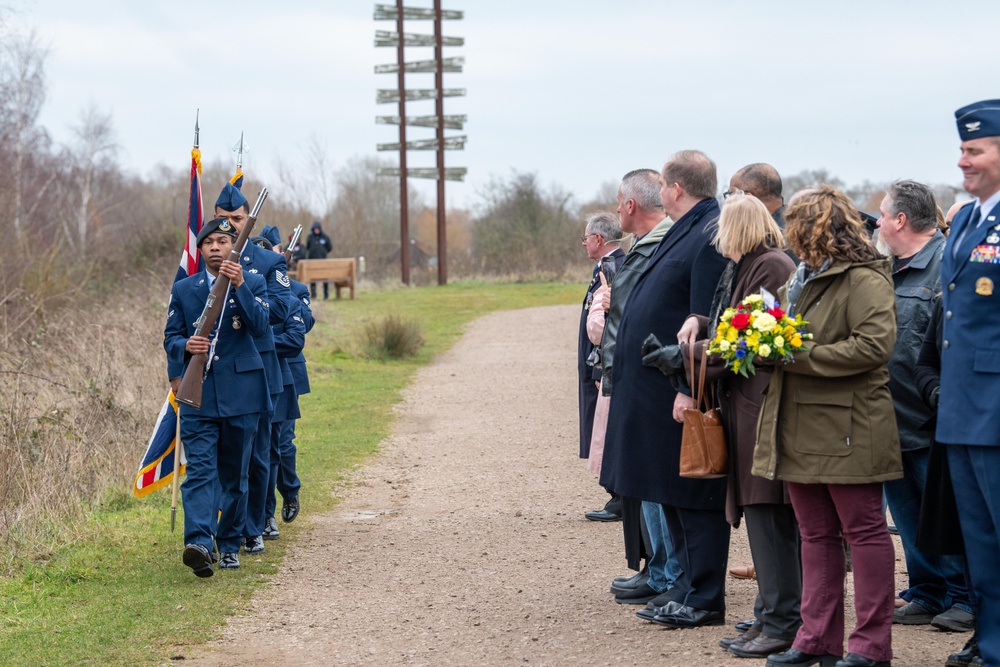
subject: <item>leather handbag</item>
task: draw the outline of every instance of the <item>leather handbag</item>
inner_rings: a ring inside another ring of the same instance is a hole
[[[683,410],[683,428],[680,455],[679,473],[682,478],[711,479],[723,477],[728,474],[728,452],[719,407],[714,407],[715,399],[709,401],[704,388],[707,362],[705,358],[706,352],[704,348],[698,371],[697,385],[694,380],[695,372],[694,345],[689,345],[689,364],[692,389],[697,388],[693,396],[696,407]]]

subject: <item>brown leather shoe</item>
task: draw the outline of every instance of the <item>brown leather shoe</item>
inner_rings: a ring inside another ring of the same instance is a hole
[[[755,567],[752,565],[747,566],[739,566],[728,569],[730,576],[739,579],[755,579],[756,577]]]
[[[718,642],[720,647],[728,650],[731,646],[746,643],[756,638],[760,635],[760,631],[752,627],[751,629],[734,637],[723,638]]]
[[[744,643],[734,644],[729,647],[729,651],[735,655],[740,657],[753,658],[767,657],[773,654],[778,653],[791,648],[792,644],[792,640],[783,640],[771,638],[762,634]]]

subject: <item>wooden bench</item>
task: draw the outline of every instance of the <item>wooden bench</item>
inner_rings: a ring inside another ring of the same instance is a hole
[[[344,287],[349,288],[351,300],[355,299],[355,290],[357,271],[357,266],[355,258],[329,258],[325,259],[302,259],[297,262],[296,280],[305,284],[316,283],[333,282],[335,287],[337,300],[341,298],[340,290]]]

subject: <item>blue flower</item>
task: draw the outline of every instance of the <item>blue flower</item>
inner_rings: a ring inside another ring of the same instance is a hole
[[[741,348],[736,351],[736,358],[741,359],[745,357],[746,357],[747,353],[744,349]]]

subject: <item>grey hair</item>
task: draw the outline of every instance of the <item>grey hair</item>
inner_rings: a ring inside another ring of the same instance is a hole
[[[660,174],[654,169],[638,169],[629,172],[623,177],[620,187],[620,191],[624,200],[633,199],[641,210],[648,211],[662,210],[663,206],[660,196]]]
[[[894,215],[901,213],[906,213],[908,223],[913,232],[918,233],[928,232],[937,226],[937,207],[933,191],[927,185],[911,180],[896,180],[889,187],[887,193],[891,201],[890,211]]]
[[[588,234],[599,234],[607,242],[613,242],[622,240],[623,234],[618,216],[616,214],[606,211],[597,211],[587,216],[586,221],[586,230]]]

